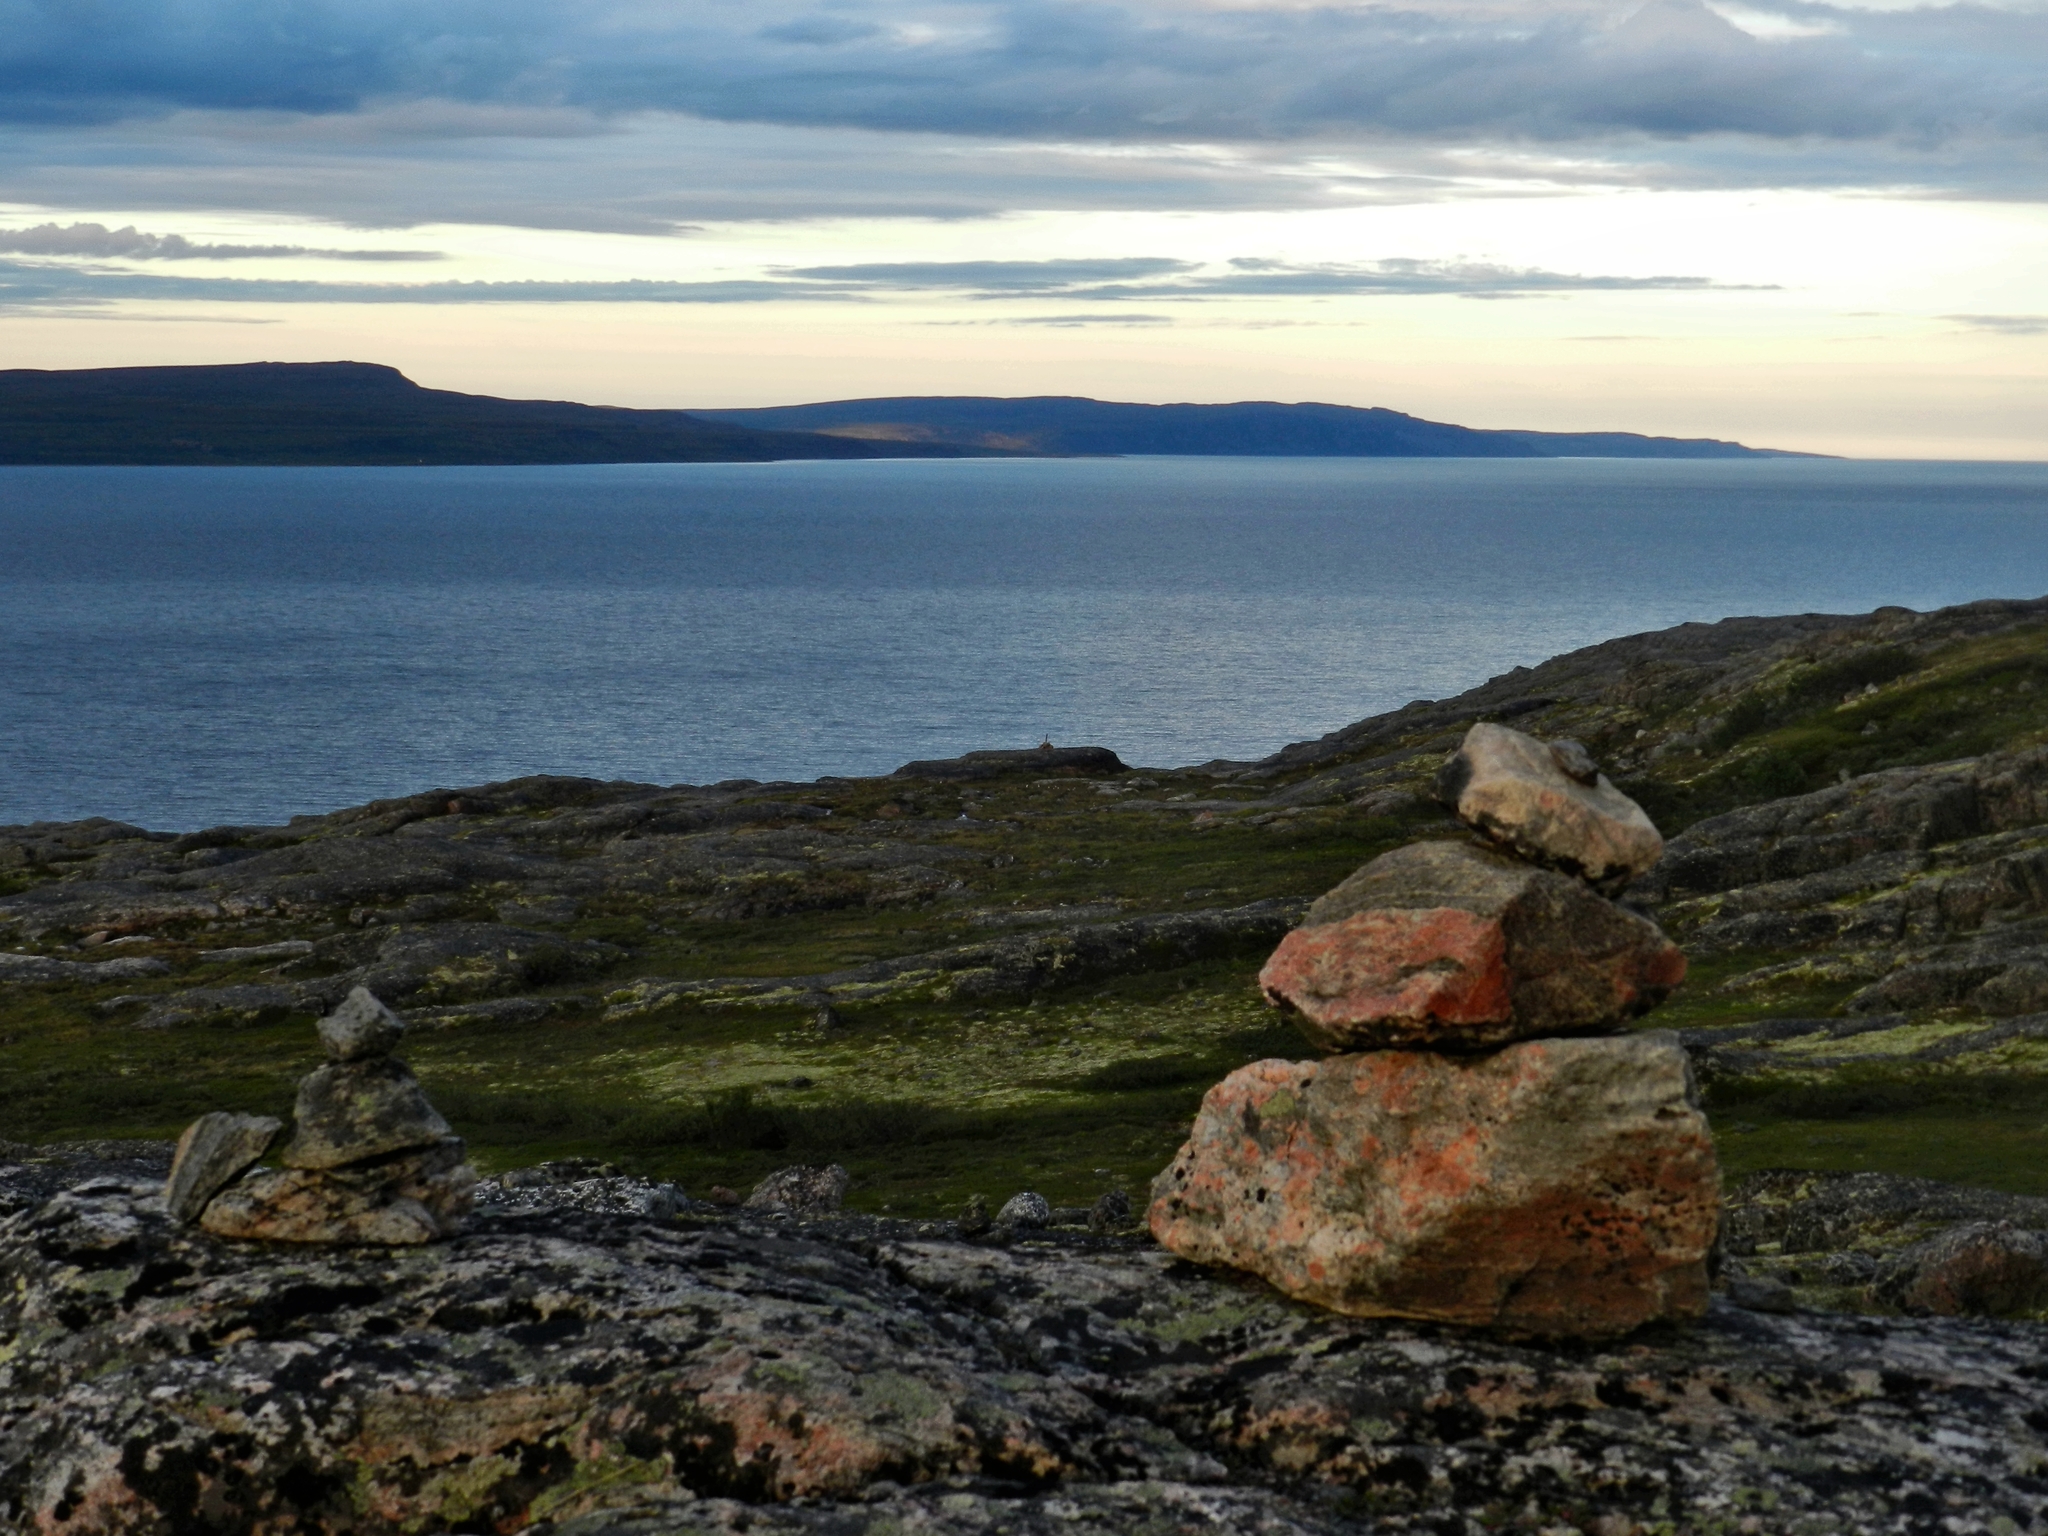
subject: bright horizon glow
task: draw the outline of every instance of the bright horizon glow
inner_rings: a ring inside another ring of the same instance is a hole
[[[1632,13],[1527,0],[1400,13],[1263,6],[953,4],[723,7],[521,4],[508,22],[551,44],[549,84],[492,73],[524,35],[470,36],[476,13],[435,0],[413,7],[448,29],[430,49],[394,10],[314,6],[308,26],[370,49],[372,79],[331,77],[333,54],[240,35],[226,0],[163,9],[143,0],[122,95],[102,99],[86,34],[0,44],[71,58],[42,96],[0,99],[17,130],[0,153],[0,366],[45,368],[348,358],[392,364],[430,388],[634,406],[731,407],[898,394],[1068,394],[1137,401],[1324,400],[1485,427],[1634,431],[1878,458],[2048,458],[2048,202],[2040,197],[2043,127],[2032,92],[2048,43],[2038,7],[1650,3]],[[224,31],[214,75],[193,73],[185,31],[211,18]],[[1051,137],[1034,125],[1062,116],[1087,134]],[[407,49],[438,61],[419,84]]]

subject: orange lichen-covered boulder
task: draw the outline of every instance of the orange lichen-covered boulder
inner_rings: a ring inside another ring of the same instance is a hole
[[[1363,867],[1312,905],[1303,926],[1286,935],[1260,974],[1267,1000],[1294,1012],[1310,1042],[1329,1052],[1423,1045],[1471,1050],[1527,1038],[1610,1028],[1659,1004],[1685,975],[1685,957],[1653,923],[1599,896],[1579,881],[1464,842],[1422,842],[1395,850]]]
[[[1162,1244],[1185,1259],[1249,1269],[1289,1295],[1352,1315],[1406,1317],[1494,1327],[1527,1336],[1613,1337],[1656,1319],[1698,1317],[1708,1305],[1707,1259],[1720,1217],[1714,1146],[1678,1039],[1661,1031],[1607,1039],[1542,1039],[1474,1058],[1389,1050],[1304,1063],[1266,1060],[1243,1067],[1208,1092],[1187,1143],[1154,1184],[1149,1227]]]

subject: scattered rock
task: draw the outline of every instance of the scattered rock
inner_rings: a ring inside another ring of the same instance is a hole
[[[1437,774],[1437,796],[1465,822],[1526,859],[1579,876],[1603,890],[1616,891],[1657,863],[1664,841],[1644,811],[1600,774],[1582,745],[1572,741],[1547,743],[1507,726],[1483,722],[1470,727],[1459,749]]]
[[[134,957],[95,962],[70,961],[30,954],[0,953],[0,982],[68,982],[95,983],[117,980],[133,980],[170,974],[170,966],[162,960],[148,957]]]
[[[824,1215],[839,1210],[852,1180],[845,1167],[834,1164],[821,1167],[798,1165],[773,1172],[759,1182],[744,1203],[744,1209],[809,1216]]]
[[[969,1196],[957,1218],[957,1230],[962,1237],[976,1237],[988,1233],[993,1225],[985,1197],[977,1192]]]
[[[1154,1184],[1150,1228],[1160,1242],[1185,1258],[1249,1269],[1291,1295],[1352,1315],[1413,1317],[1492,1326],[1517,1334],[1595,1337],[1621,1334],[1654,1319],[1697,1317],[1707,1304],[1706,1258],[1715,1240],[1720,1206],[1714,1148],[1679,1041],[1662,1031],[1610,1039],[1529,1041],[1477,1059],[1388,1050],[1307,1063],[1264,1061],[1240,1069],[1207,1094],[1188,1142]]]
[[[1607,901],[1576,880],[1461,842],[1418,842],[1395,850],[1366,865],[1311,906],[1303,926],[1287,934],[1260,974],[1267,1000],[1293,1010],[1312,1043],[1327,1051],[1422,1045],[1468,1050],[1526,1038],[1610,1028],[1660,1003],[1685,975],[1685,957],[1654,924]]]
[[[275,1118],[220,1112],[200,1116],[184,1133],[178,1143],[164,1193],[172,1218],[181,1223],[195,1222],[209,1201],[268,1153],[282,1131],[283,1123]]]
[[[316,947],[310,940],[286,940],[260,945],[221,948],[200,951],[197,958],[204,962],[236,963],[272,959],[281,960],[299,958],[312,954]]]
[[[331,1064],[308,1075],[300,1082],[295,1110],[296,1134],[281,1156],[289,1167],[312,1170],[338,1167],[435,1144],[451,1133],[448,1124],[432,1107],[409,1068],[395,1058],[377,1057]]]
[[[1733,1304],[1751,1311],[1784,1314],[1798,1310],[1794,1290],[1784,1282],[1768,1277],[1739,1276],[1730,1278],[1725,1292]]]
[[[330,1243],[408,1246],[452,1235],[473,1206],[476,1174],[466,1161],[462,1139],[450,1136],[429,1149],[365,1165],[322,1169],[292,1168],[254,1174],[225,1189],[205,1207],[199,1225],[216,1236],[294,1243]]]
[[[1904,1251],[1880,1272],[1870,1287],[1874,1300],[1915,1315],[2017,1317],[2048,1310],[2048,1236],[2001,1221],[1961,1224]]]
[[[1104,1192],[1089,1210],[1088,1221],[1089,1231],[1099,1235],[1122,1231],[1131,1225],[1133,1218],[1132,1205],[1127,1193],[1120,1189]]]
[[[1012,1196],[999,1210],[995,1219],[997,1225],[1024,1230],[1042,1229],[1051,1222],[1053,1213],[1051,1205],[1044,1196],[1035,1192],[1025,1191]]]
[[[736,1208],[742,1205],[745,1198],[736,1191],[728,1187],[720,1185],[712,1185],[707,1192],[707,1199],[713,1205],[724,1208]]]
[[[317,1027],[322,1044],[331,1062],[348,1063],[389,1055],[397,1047],[405,1031],[405,1023],[366,988],[355,987],[334,1011],[319,1020]]]

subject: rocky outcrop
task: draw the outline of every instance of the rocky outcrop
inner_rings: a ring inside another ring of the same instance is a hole
[[[1146,1242],[1049,1233],[985,1245],[960,1241],[948,1223],[604,1215],[577,1208],[571,1183],[557,1205],[480,1216],[452,1241],[407,1249],[300,1249],[224,1241],[168,1220],[156,1177],[135,1184],[134,1159],[68,1158],[61,1187],[0,1219],[0,1527],[78,1533],[415,1532],[542,1529],[591,1536],[726,1532],[782,1536],[1040,1536],[1164,1531],[1276,1536],[1573,1528],[1590,1532],[1797,1530],[1823,1536],[2038,1529],[2048,1442],[2039,1426],[2038,1329],[2024,1325],[1751,1312],[1717,1300],[1698,1325],[1598,1347],[1520,1344],[1420,1323],[1349,1317],[1288,1301],[1252,1278],[1178,1263]],[[0,1189],[29,1186],[44,1165],[0,1163]]]
[[[1607,1029],[1652,1009],[1684,977],[1685,958],[1652,923],[1604,899],[1581,882],[1459,841],[1410,844],[1369,863],[1310,907],[1303,925],[1285,937],[1259,976],[1267,998],[1294,1013],[1313,1044],[1326,1051],[1412,1045],[1468,1050],[1538,1036]]]
[[[1436,794],[1461,820],[1524,859],[1575,875],[1601,891],[1617,891],[1657,862],[1664,842],[1648,815],[1601,774],[1580,742],[1544,742],[1508,726],[1483,722],[1472,727],[1435,779]]]
[[[1378,1051],[1304,1063],[1265,1061],[1241,1069],[1208,1093],[1187,1145],[1154,1185],[1153,1233],[1180,1256],[1258,1273],[1288,1294],[1353,1315],[1418,1317],[1539,1335],[1614,1336],[1657,1318],[1696,1315],[1706,1306],[1706,1266],[1720,1216],[1712,1138],[1693,1098],[1686,1056],[1671,1034],[1644,1034],[1617,1040],[1540,1040],[1467,1061],[1430,1052]]]

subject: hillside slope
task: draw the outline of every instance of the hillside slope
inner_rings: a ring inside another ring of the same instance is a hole
[[[738,461],[956,456],[983,451],[958,446],[879,443],[702,421],[680,411],[639,411],[552,401],[517,401],[420,388],[392,367],[337,361],[314,364],[253,363],[223,366],[0,371],[0,464],[271,465],[513,464]]]
[[[1626,433],[1559,433],[1481,430],[1425,420],[1383,408],[1366,409],[1317,403],[1137,404],[1051,396],[1026,398],[910,397],[849,400],[783,407],[696,410],[701,419],[762,428],[819,432],[876,442],[927,442],[1062,455],[1205,455],[1538,458],[1549,457],[1716,458],[1788,457],[1721,440],[1650,437]]]

